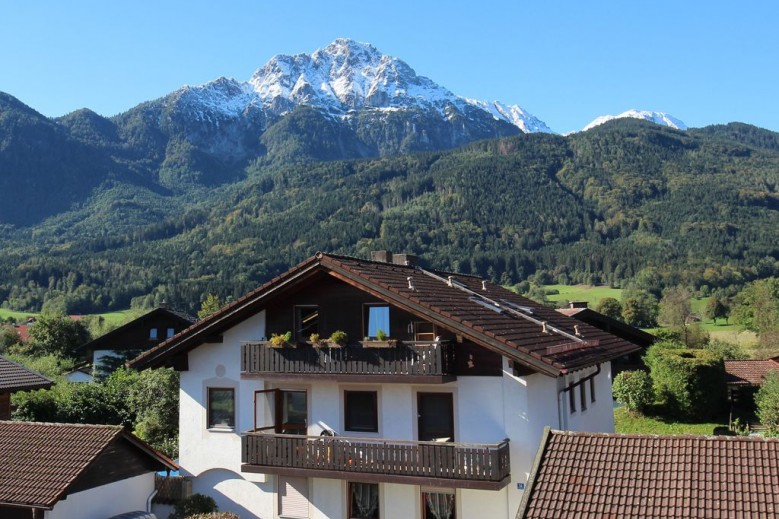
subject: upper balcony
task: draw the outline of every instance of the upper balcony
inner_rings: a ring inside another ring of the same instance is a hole
[[[424,342],[404,342],[389,348],[368,348],[357,345],[351,345],[341,348],[316,348],[306,345],[290,348],[276,348],[263,341],[241,344],[241,376],[261,376],[265,378],[291,379],[315,377],[326,380],[360,382],[443,383],[455,380],[454,369],[454,349],[452,343]]]
[[[474,444],[451,442],[429,442],[321,436],[306,436],[251,432],[242,437],[242,471],[293,476],[317,477],[376,483],[397,483],[438,487],[498,490],[508,485],[510,479],[509,440],[496,444]]]

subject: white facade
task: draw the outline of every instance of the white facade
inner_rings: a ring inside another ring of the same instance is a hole
[[[326,426],[347,437],[417,440],[417,394],[421,392],[447,392],[452,394],[454,406],[455,442],[496,444],[510,438],[511,483],[501,490],[455,490],[455,518],[514,518],[545,425],[560,429],[613,432],[610,369],[608,363],[601,365],[601,372],[594,378],[595,398],[593,402],[589,380],[575,389],[576,412],[571,412],[568,393],[561,390],[596,371],[592,368],[558,379],[539,374],[523,377],[514,377],[505,358],[502,376],[462,376],[450,383],[425,385],[395,383],[373,384],[352,384],[312,379],[306,382],[265,381],[260,378],[240,378],[240,341],[255,340],[266,336],[264,311],[223,333],[223,342],[203,344],[189,353],[188,371],[181,372],[180,411],[180,473],[193,477],[193,492],[212,495],[221,510],[237,512],[241,517],[277,518],[279,476],[241,472],[241,433],[254,427],[255,391],[272,388],[305,390],[307,395],[309,435],[319,435]],[[307,516],[311,518],[344,518],[348,517],[347,482],[339,479],[307,478],[309,502]],[[382,482],[379,486],[379,516],[383,519],[412,519],[422,517],[421,486]],[[379,433],[351,433],[344,430],[344,391],[355,389],[377,391]],[[236,421],[234,430],[208,429],[207,404],[208,388],[231,388],[235,390]],[[259,425],[271,424],[261,397],[257,407]],[[586,409],[581,409],[581,386],[585,388]]]
[[[66,499],[58,501],[53,509],[45,512],[44,519],[104,519],[121,514],[136,511],[146,511],[147,503],[154,491],[154,472],[148,473],[68,495]]]

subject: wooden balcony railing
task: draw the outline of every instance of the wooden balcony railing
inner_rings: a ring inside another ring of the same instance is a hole
[[[476,444],[391,440],[321,436],[307,436],[272,434],[261,432],[249,432],[242,437],[242,471],[269,473],[376,482],[393,482],[424,485],[497,490],[507,485],[510,479],[509,440],[496,444]]]
[[[396,377],[407,377],[411,376],[432,378],[439,377],[445,381],[454,380],[454,370],[453,345],[449,343],[404,343],[392,348],[365,348],[355,345],[339,348],[316,349],[306,345],[295,348],[273,348],[262,342],[246,343],[241,346],[241,371],[245,374],[283,374],[300,376],[323,375],[329,376]]]

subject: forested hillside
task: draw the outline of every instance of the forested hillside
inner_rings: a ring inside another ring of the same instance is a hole
[[[0,303],[15,309],[36,310],[45,304],[71,312],[93,312],[164,300],[194,311],[206,293],[237,297],[318,250],[368,257],[370,250],[387,249],[418,254],[431,266],[489,277],[506,284],[516,283],[532,275],[555,281],[623,284],[627,280],[653,287],[683,283],[696,287],[722,288],[779,273],[779,134],[739,123],[682,132],[635,120],[618,120],[568,137],[531,134],[475,143],[457,150],[363,160],[314,161],[305,137],[293,140],[267,133],[263,145],[276,151],[254,159],[218,182],[186,182],[186,178],[215,171],[208,162],[198,162],[182,148],[176,174],[160,179],[141,167],[145,161],[168,161],[174,153],[144,157],[113,139],[114,123],[84,112],[68,122],[96,147],[111,167],[84,169],[86,194],[27,226],[7,216],[0,220]],[[74,172],[87,159],[75,150]],[[317,141],[323,151],[338,143]],[[15,184],[0,174],[4,187]],[[153,135],[136,138],[153,143]]]

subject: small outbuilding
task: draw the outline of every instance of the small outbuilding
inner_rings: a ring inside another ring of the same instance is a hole
[[[155,472],[162,470],[178,470],[177,464],[119,426],[0,421],[0,516],[4,519],[101,519],[136,511],[149,511],[155,491]]]
[[[5,357],[0,356],[0,420],[6,420],[10,419],[11,409],[10,401],[12,392],[41,389],[48,389],[53,385],[53,381],[36,372],[32,371],[17,363]]]

